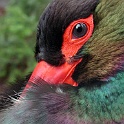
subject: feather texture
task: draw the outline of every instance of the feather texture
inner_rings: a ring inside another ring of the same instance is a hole
[[[86,5],[84,8],[94,14],[94,18],[95,26],[94,32],[88,43],[84,45],[77,54],[83,54],[83,61],[77,66],[75,71],[72,77],[79,83],[79,87],[74,87],[66,85],[50,85],[46,82],[41,79],[37,79],[35,84],[30,83],[31,87],[23,94],[22,94],[20,98],[16,100],[11,99],[12,103],[9,107],[5,109],[0,112],[0,124],[64,124],[124,124],[124,13],[124,0],[100,0],[98,6],[94,8],[99,1],[87,0],[82,0],[83,2],[89,4],[83,4],[83,6]],[[54,41],[50,47],[50,42],[47,44],[45,49],[40,49],[41,44],[45,41],[43,37],[47,38],[49,34],[49,30],[45,35],[40,33],[45,32],[47,28],[43,28],[46,26],[46,22],[41,26],[41,21],[39,24],[38,34],[36,48],[36,57],[38,61],[43,59],[49,62],[53,65],[59,66],[61,58],[61,51],[59,51],[53,47],[55,43]],[[70,18],[70,20],[65,20],[70,22],[64,24],[59,27],[60,34],[57,36],[61,36],[60,41],[62,41],[62,26],[65,28],[72,21],[76,19],[82,17],[79,17],[77,8],[82,7],[81,1],[75,2],[76,7],[75,9],[73,5],[74,0],[73,1],[67,0],[66,5],[67,9],[71,5],[70,11],[74,14],[70,14],[73,16],[66,16]],[[52,4],[47,9],[47,11],[53,10],[52,21],[48,20],[52,24],[53,19],[57,25],[51,25],[52,33],[54,32],[54,28],[60,23],[57,23],[58,19],[61,18],[60,22],[63,23],[64,16],[62,15],[54,20],[55,11],[51,8],[63,3],[60,0],[59,3],[53,3],[57,1],[54,0]],[[56,51],[57,55],[52,58],[54,60],[57,56],[57,61],[51,61],[44,55],[50,53],[48,51],[49,49],[51,53],[49,57]],[[45,12],[41,18],[42,22],[46,17],[50,17]],[[52,38],[50,35],[50,39],[46,41],[49,42]],[[55,41],[60,38],[54,37]],[[40,53],[45,50],[45,54],[42,54]],[[61,47],[61,43],[57,45]],[[93,6],[93,1],[95,3]],[[74,10],[76,9],[76,13]],[[63,11],[59,11],[60,13]],[[87,12],[83,12],[86,14]]]

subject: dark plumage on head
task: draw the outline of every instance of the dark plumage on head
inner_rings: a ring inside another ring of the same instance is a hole
[[[98,0],[53,0],[51,4],[49,4],[49,5],[44,12],[41,17],[38,26],[37,35],[37,39],[35,53],[36,60],[39,61],[44,60],[50,64],[55,65],[57,66],[62,64],[63,62],[64,64],[64,54],[63,56],[61,50],[63,39],[63,35],[65,30],[69,24],[75,20],[82,18],[86,18],[87,17],[93,13],[95,8],[98,3]]]

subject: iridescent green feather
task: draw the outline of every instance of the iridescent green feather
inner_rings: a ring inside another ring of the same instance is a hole
[[[101,0],[96,9],[94,14],[95,20],[95,29],[92,37],[88,42],[83,49],[83,54],[86,49],[86,51],[91,57],[88,62],[87,65],[81,70],[85,69],[77,81],[83,84],[85,80],[89,81],[93,79],[97,79],[94,84],[98,84],[98,86],[94,85],[89,87],[90,86],[87,86],[81,87],[75,95],[72,95],[74,106],[77,106],[73,109],[77,111],[78,115],[76,118],[79,118],[79,122],[83,120],[84,121],[88,123],[95,124],[111,124],[117,122],[124,123],[124,1],[122,0]]]

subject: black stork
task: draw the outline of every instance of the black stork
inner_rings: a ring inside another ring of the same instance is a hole
[[[37,62],[38,62],[25,87],[20,94],[20,98],[16,99],[11,98],[12,104],[6,107],[0,113],[0,124],[124,124],[124,13],[124,1],[122,0],[74,0],[54,0],[47,6],[40,19],[37,30],[37,39],[35,51],[35,55]]]

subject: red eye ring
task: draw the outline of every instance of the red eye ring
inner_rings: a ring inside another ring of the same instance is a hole
[[[67,28],[64,33],[63,37],[62,52],[64,56],[65,54],[65,58],[71,57],[75,55],[78,51],[88,40],[92,35],[94,27],[93,19],[93,15],[90,15],[90,16],[84,19],[79,19],[75,21],[72,22]],[[84,33],[85,34],[79,37],[74,37],[73,34],[74,29],[77,24],[85,24],[87,28],[87,31]]]
[[[90,15],[88,18],[82,19],[77,20],[71,23],[69,27],[71,27],[70,32],[71,33],[70,35],[70,39],[73,43],[74,41],[76,45],[77,44],[79,40],[79,42],[82,41],[80,42],[85,42],[91,37],[94,27],[93,19],[93,15]],[[74,38],[73,33],[73,31],[75,27],[77,24],[84,24],[85,25],[87,29],[85,30],[87,30],[85,34],[80,37],[78,37]]]

